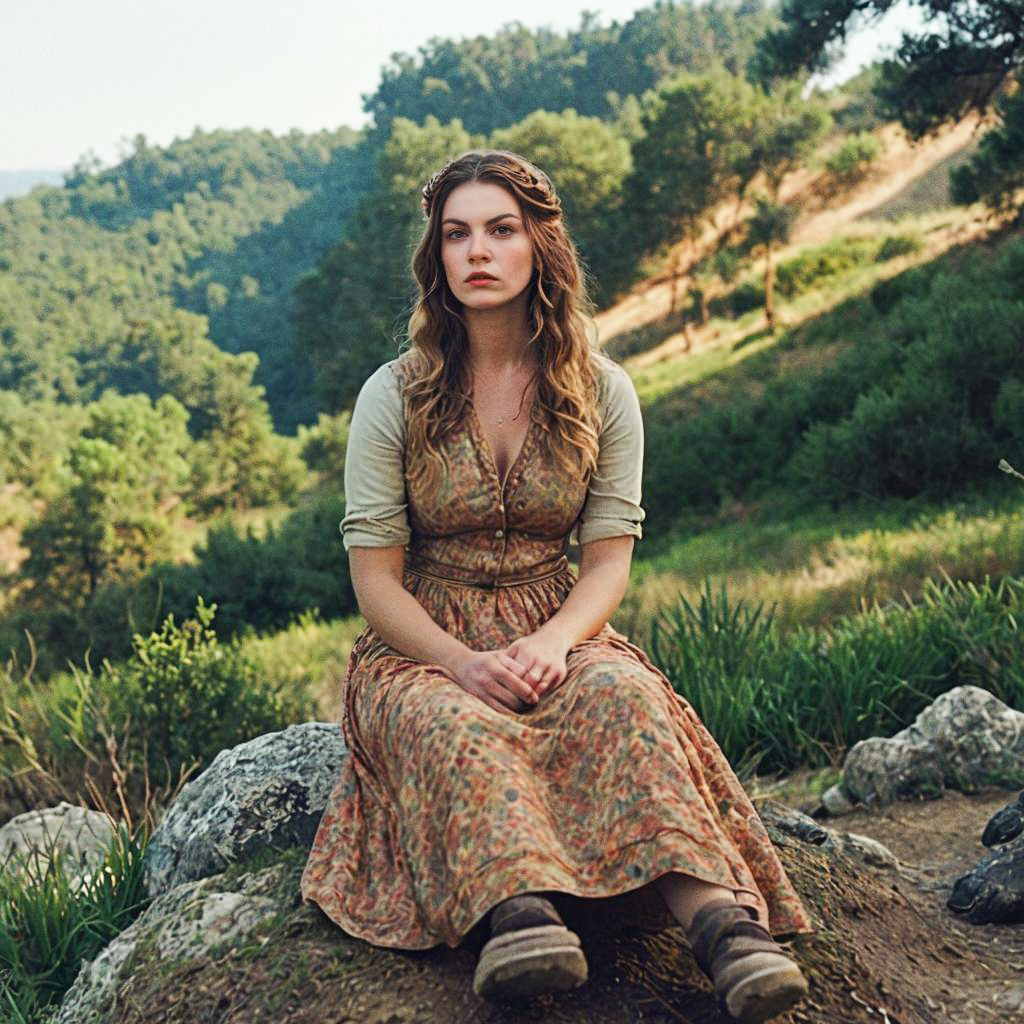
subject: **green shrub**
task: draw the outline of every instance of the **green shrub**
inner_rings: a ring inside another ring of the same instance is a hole
[[[37,855],[8,862],[0,874],[0,1017],[8,1021],[41,1024],[72,984],[83,961],[92,959],[143,910],[146,900],[143,879],[143,856],[148,837],[144,829],[133,833],[124,825],[118,826],[102,866],[79,881],[75,867],[58,851],[50,850],[48,856]]]
[[[918,235],[891,235],[886,237],[879,248],[875,258],[877,262],[884,262],[901,256],[915,254],[921,250],[923,243]]]
[[[221,643],[212,629],[214,609],[200,601],[194,616],[179,627],[170,616],[158,631],[134,637],[132,657],[120,663],[105,662],[99,671],[81,670],[58,674],[41,684],[8,668],[0,672],[0,798],[21,803],[26,809],[62,799],[81,804],[90,792],[114,793],[130,813],[145,813],[169,798],[189,771],[204,768],[221,750],[312,716],[313,696],[289,677],[271,680],[262,673],[260,662],[236,641]]]
[[[871,131],[860,131],[845,138],[839,148],[825,160],[825,166],[829,173],[843,181],[850,182],[864,175],[881,154],[882,148],[878,139]]]
[[[776,286],[780,295],[791,298],[804,293],[824,281],[834,278],[872,261],[877,253],[877,242],[868,238],[838,238],[824,245],[807,249],[794,258],[779,264],[777,269]]]
[[[753,310],[762,309],[765,301],[765,294],[763,285],[753,281],[744,281],[724,295],[711,301],[709,307],[712,315],[737,318]]]
[[[665,530],[684,514],[718,508],[723,502],[755,500],[784,486],[788,497],[838,502],[852,498],[919,497],[942,499],[992,478],[999,459],[1024,448],[1021,410],[1024,369],[1024,242],[1014,239],[984,261],[948,260],[938,266],[916,267],[875,288],[870,301],[850,300],[829,316],[833,337],[854,337],[823,370],[778,375],[778,352],[803,341],[808,332],[781,340],[775,351],[753,356],[731,373],[748,381],[746,393],[709,403],[696,414],[677,415],[684,388],[664,396],[645,410],[648,435],[643,490],[652,535]]]
[[[153,778],[176,777],[180,770],[196,762],[205,766],[222,750],[309,716],[306,695],[283,691],[258,676],[257,663],[236,644],[219,642],[212,626],[215,608],[199,600],[194,617],[177,627],[171,615],[157,632],[133,638],[134,656],[125,664],[104,666],[102,685],[113,701],[112,714],[114,721],[132,721],[137,741],[144,744],[149,772]]]

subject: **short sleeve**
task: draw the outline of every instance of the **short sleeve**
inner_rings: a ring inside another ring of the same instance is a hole
[[[397,380],[389,364],[384,364],[366,381],[359,393],[351,418],[345,466],[345,515],[340,524],[345,550],[355,547],[383,547],[407,544],[410,538],[404,470],[405,430],[403,404]]]
[[[623,535],[642,537],[641,524],[646,514],[640,504],[643,457],[643,423],[638,399],[631,378],[620,365],[601,357],[602,376],[599,398],[602,416],[597,467],[591,479],[578,526],[578,543],[582,545],[594,540]]]

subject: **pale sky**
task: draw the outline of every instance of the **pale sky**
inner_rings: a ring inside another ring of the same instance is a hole
[[[360,95],[375,91],[381,67],[394,52],[413,52],[431,37],[459,38],[490,33],[514,19],[531,28],[547,26],[560,30],[577,26],[582,10],[598,11],[603,23],[624,22],[647,3],[630,0],[518,0],[513,4],[465,0],[431,3],[414,0],[145,0],[0,0],[0,38],[4,42],[0,69],[0,170],[67,169],[90,148],[106,163],[116,163],[125,141],[140,133],[159,146],[191,135],[194,128],[267,128],[280,135],[295,127],[305,132],[366,124]],[[900,13],[852,39],[846,60],[829,76],[842,80],[899,38]]]

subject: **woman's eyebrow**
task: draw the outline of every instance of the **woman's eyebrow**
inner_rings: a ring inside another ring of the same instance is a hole
[[[510,218],[519,219],[516,214],[510,212],[501,214],[491,218],[486,222],[485,226],[490,226],[502,220]],[[454,218],[449,217],[444,219],[443,223],[449,223],[465,227],[469,226],[467,222]]]

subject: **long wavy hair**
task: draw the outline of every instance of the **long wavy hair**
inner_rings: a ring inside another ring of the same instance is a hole
[[[478,181],[500,185],[515,198],[534,249],[535,269],[528,287],[529,345],[538,347],[537,401],[534,416],[546,431],[551,452],[566,470],[587,479],[596,467],[600,424],[597,398],[598,372],[586,327],[589,305],[575,247],[566,230],[559,200],[548,177],[525,159],[508,151],[480,150],[465,153],[439,169],[421,191],[426,223],[411,266],[420,292],[408,325],[408,349],[401,357],[412,372],[404,389],[409,457],[405,468],[412,482],[435,479],[445,465],[440,443],[469,414],[470,390],[467,328],[459,304],[449,288],[441,257],[442,216],[447,197],[461,184]]]

